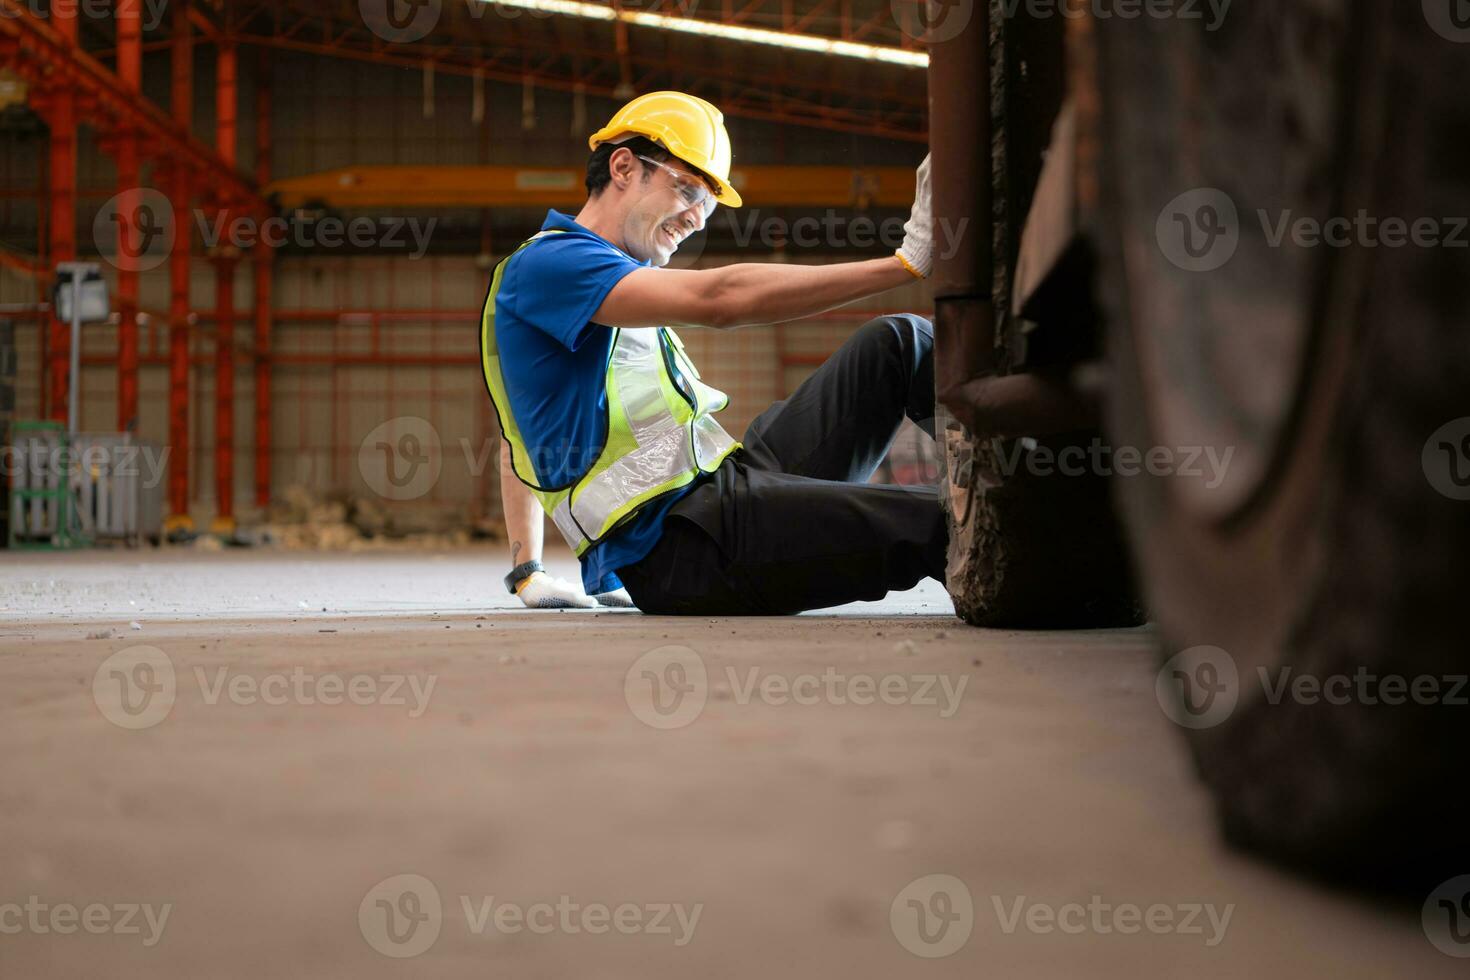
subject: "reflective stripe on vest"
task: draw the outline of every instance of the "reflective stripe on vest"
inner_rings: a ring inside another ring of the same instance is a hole
[[[578,557],[649,502],[692,482],[699,474],[713,472],[738,445],[710,415],[728,405],[727,395],[703,383],[674,331],[665,328],[617,328],[604,378],[608,417],[607,437],[597,459],[569,486],[545,489],[535,484],[536,469],[509,406],[495,335],[494,307],[505,266],[514,255],[555,230],[535,235],[497,266],[482,315],[482,358],[486,383],[511,449],[514,474],[530,488]]]

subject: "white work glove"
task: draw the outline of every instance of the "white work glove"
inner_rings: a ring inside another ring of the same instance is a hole
[[[598,601],[586,595],[580,587],[559,578],[555,578],[542,571],[535,571],[519,585],[516,594],[527,608],[594,608]]]
[[[933,265],[933,220],[930,185],[930,157],[927,153],[917,170],[915,197],[910,217],[904,226],[905,238],[896,254],[907,269],[918,278],[925,278],[931,273]]]
[[[595,597],[599,604],[606,607],[625,608],[634,608],[634,603],[626,589],[621,588],[611,592],[599,594]]]

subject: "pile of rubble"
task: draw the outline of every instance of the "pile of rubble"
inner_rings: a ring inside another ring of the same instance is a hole
[[[298,550],[333,551],[355,551],[389,549],[427,550],[460,547],[479,541],[504,540],[503,524],[488,519],[468,523],[455,514],[439,511],[389,512],[371,498],[342,494],[324,497],[298,484],[287,489],[281,500],[270,508],[265,522],[238,530],[229,542],[204,534],[192,541],[195,548],[214,551],[228,544]]]

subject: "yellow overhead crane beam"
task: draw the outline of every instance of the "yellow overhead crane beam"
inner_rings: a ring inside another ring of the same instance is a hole
[[[340,209],[392,207],[574,207],[585,201],[584,168],[492,166],[364,166],[339,169],[275,181],[261,190],[286,209],[314,203]],[[915,190],[915,171],[910,167],[750,166],[733,168],[731,179],[748,207],[909,207]]]

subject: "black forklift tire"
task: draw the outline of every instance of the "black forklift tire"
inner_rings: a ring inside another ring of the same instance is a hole
[[[1101,148],[1101,192],[1092,230],[1099,247],[1112,379],[1108,432],[1118,444],[1154,445],[1185,405],[1150,373],[1148,354],[1185,317],[1204,318],[1213,336],[1233,329],[1228,317],[1209,322],[1242,286],[1239,279],[1161,267],[1139,187],[1147,181],[1171,191],[1202,182],[1241,195],[1241,254],[1268,246],[1250,227],[1247,166],[1131,142],[1163,100],[1182,100],[1201,127],[1247,128],[1226,92],[1208,84],[1250,65],[1249,44],[1288,24],[1303,46],[1342,40],[1336,72],[1303,78],[1262,59],[1259,72],[1281,71],[1281,85],[1326,86],[1339,128],[1335,168],[1307,173],[1303,182],[1330,182],[1331,213],[1434,220],[1440,247],[1375,247],[1358,238],[1345,248],[1319,247],[1297,291],[1305,346],[1285,421],[1264,456],[1271,462],[1247,499],[1223,514],[1191,506],[1165,478],[1119,480],[1117,489],[1151,613],[1159,624],[1164,662],[1156,684],[1162,710],[1183,729],[1228,841],[1318,876],[1418,895],[1470,868],[1470,796],[1464,788],[1470,665],[1463,592],[1470,579],[1470,485],[1470,404],[1470,264],[1448,237],[1470,209],[1470,171],[1459,148],[1470,145],[1470,49],[1441,35],[1416,3],[1280,1],[1235,9],[1224,32],[1168,49],[1169,69],[1139,69],[1165,42],[1138,21],[1123,29],[1095,23],[1097,111],[1091,122]],[[1291,157],[1302,119],[1261,120],[1262,137],[1230,144],[1239,155],[1273,153],[1282,167],[1315,162]],[[1155,301],[1162,276],[1190,277],[1197,304],[1185,309]],[[1206,370],[1207,347],[1195,346],[1171,366],[1177,371]],[[1159,72],[1172,73],[1185,93],[1159,94]],[[1319,32],[1295,29],[1326,16]]]

